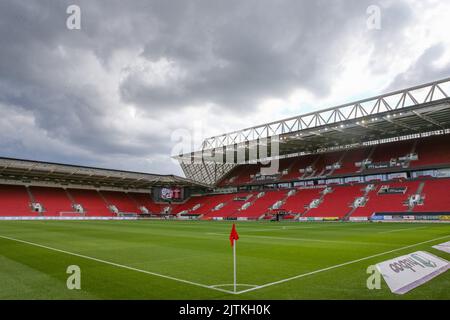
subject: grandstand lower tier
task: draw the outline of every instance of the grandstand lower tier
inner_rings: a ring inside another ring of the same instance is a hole
[[[319,185],[286,189],[250,191],[243,191],[231,193],[211,194],[191,197],[182,203],[172,204],[154,202],[150,193],[125,192],[67,188],[23,186],[17,185],[0,185],[0,217],[106,217],[129,216],[152,216],[170,215],[182,218],[193,218],[207,220],[219,220],[226,219],[249,220],[281,219],[288,220],[309,220],[320,219],[351,220],[366,219],[373,216],[386,215],[422,216],[435,215],[450,216],[450,178],[425,179],[385,181],[340,185]]]
[[[144,193],[112,191],[106,191],[90,189],[61,188],[53,187],[10,185],[0,185],[0,217],[14,216],[47,217],[111,217],[127,215],[160,215],[166,212],[170,215],[170,210],[167,210],[168,204],[156,203],[152,200],[150,193]]]
[[[190,199],[190,203],[194,206],[195,210],[186,209],[180,210],[175,209],[175,213],[186,215],[196,215],[203,219],[272,219],[279,215],[282,219],[294,219],[303,220],[309,218],[326,218],[344,220],[370,217],[378,213],[404,213],[404,215],[414,215],[416,212],[450,214],[450,179],[433,179],[406,181],[374,182],[370,183],[326,186],[317,186],[244,193],[223,195],[211,195],[207,197],[199,197]]]

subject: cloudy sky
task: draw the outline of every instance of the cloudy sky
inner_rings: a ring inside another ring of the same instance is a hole
[[[202,138],[343,103],[400,88],[450,76],[450,1],[424,0],[397,0],[387,1],[345,0],[273,1],[257,0],[205,0],[201,1],[177,0],[117,1],[1,0],[0,5],[0,156],[79,164],[148,172],[181,174],[180,168],[169,158],[183,136],[185,146],[191,139],[197,148]],[[67,6],[77,4],[81,10],[81,30],[67,29]],[[375,4],[380,10],[380,28],[375,28],[373,11],[367,9]]]

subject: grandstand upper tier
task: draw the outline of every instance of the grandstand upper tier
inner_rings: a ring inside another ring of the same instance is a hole
[[[243,185],[284,181],[295,181],[313,178],[354,175],[364,172],[397,171],[401,168],[424,168],[430,165],[448,165],[448,137],[432,138],[430,137],[450,134],[450,77],[441,80],[314,112],[257,126],[244,129],[205,139],[200,150],[176,156],[187,178],[212,186]],[[279,159],[277,171],[269,175],[261,175],[261,161]],[[407,160],[404,156],[413,156]]]
[[[300,182],[305,183],[315,181],[327,184],[338,184],[350,181],[367,181],[373,177],[382,175],[406,178],[409,173],[410,177],[419,172],[427,172],[434,169],[440,169],[444,170],[450,168],[450,135],[446,134],[438,135],[434,134],[424,138],[379,144],[361,148],[344,150],[330,153],[324,153],[286,158],[279,162],[276,174],[264,175],[260,173],[263,164],[245,164],[239,165],[228,173],[224,178],[219,181],[217,187],[238,187],[264,185],[276,183],[293,183]]]

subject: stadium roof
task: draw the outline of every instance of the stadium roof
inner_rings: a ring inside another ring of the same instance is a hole
[[[205,186],[200,183],[189,179],[173,175],[163,175],[124,171],[109,169],[54,163],[0,157],[0,179],[10,181],[18,181],[26,183],[39,182],[46,182],[64,185],[72,184],[99,187],[110,187],[124,189],[149,189],[155,186]]]
[[[188,178],[210,184],[214,184],[238,163],[247,163],[260,147],[267,147],[268,151],[267,155],[255,157],[257,161],[270,156],[285,157],[300,154],[320,152],[346,147],[357,147],[369,143],[382,143],[391,139],[404,136],[419,137],[430,132],[448,133],[450,126],[450,77],[429,83],[318,111],[256,126],[204,139],[201,150],[176,157]],[[276,144],[278,152],[271,152]],[[237,154],[245,155],[239,161]],[[230,158],[226,158],[231,154],[235,155]]]

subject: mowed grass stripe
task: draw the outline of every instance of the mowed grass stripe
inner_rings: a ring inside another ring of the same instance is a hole
[[[232,282],[232,255],[228,237],[232,222],[120,221],[89,221],[47,222],[0,222],[0,234],[10,237],[49,246],[142,270],[147,270],[209,286]],[[350,223],[304,223],[236,222],[241,238],[238,253],[238,282],[250,284],[265,284],[318,270],[382,252],[450,234],[450,225]],[[115,289],[104,282],[100,290],[96,285],[85,288],[98,297],[127,297],[127,289],[134,298],[166,298],[207,299],[238,298],[299,299],[315,297],[332,298],[340,291],[347,292],[345,297],[353,299],[370,298],[375,293],[368,293],[365,287],[355,287],[355,284],[366,282],[354,279],[366,277],[364,266],[355,263],[332,272],[322,272],[313,277],[304,278],[300,283],[309,285],[308,290],[303,290],[296,280],[295,285],[271,286],[269,290],[258,290],[237,296],[196,288],[180,282],[176,285],[157,277],[142,278],[144,273],[125,274],[114,266],[96,266],[96,262],[92,260],[92,267],[85,269],[90,273],[97,268],[108,269],[108,274],[100,274],[95,281],[111,280],[122,288],[124,294],[112,293]],[[57,269],[48,258],[48,264],[36,260],[40,253],[33,254],[33,246],[23,251],[16,247],[16,253],[10,255],[5,245],[0,254],[32,267],[38,262],[40,272],[59,272],[60,264]],[[437,280],[431,282],[430,288],[435,288],[431,293],[419,288],[417,297],[450,298],[449,293],[442,290],[450,284],[450,276],[443,275]],[[384,298],[395,298],[389,291],[383,290],[375,294]],[[382,234],[378,232],[394,230],[399,228],[412,230]],[[130,278],[135,279],[134,288],[126,289]],[[153,286],[159,287],[157,293],[145,292]],[[343,283],[332,275],[336,272],[341,276]],[[208,231],[222,235],[207,235]],[[256,238],[250,236],[263,236],[268,238]],[[295,238],[307,239],[301,242]],[[413,230],[423,226],[427,228]],[[277,237],[284,239],[271,239]]]
[[[23,240],[0,235],[0,238],[8,240],[22,243],[54,251],[74,256],[81,258],[86,259],[113,266],[150,275],[167,279],[183,283],[213,290],[215,290],[227,293],[233,293],[230,291],[226,290],[214,287],[214,286],[202,284],[194,282],[187,280],[177,278],[170,276],[157,273],[128,266],[121,264],[92,257],[81,254],[76,253],[39,244]]]
[[[450,235],[433,239],[402,247],[365,257],[325,268],[298,275],[288,278],[256,286],[252,288],[240,291],[236,293],[228,290],[221,289],[216,285],[206,285],[190,281],[169,276],[124,265],[113,262],[100,259],[51,247],[23,240],[0,235],[0,238],[46,249],[94,261],[130,270],[175,281],[180,282],[213,290],[224,292],[230,294],[240,294],[261,289],[297,279],[307,276],[312,275],[359,262],[380,256],[410,248],[424,244],[440,240],[449,238]]]
[[[369,256],[354,260],[345,262],[343,263],[313,271],[288,278],[276,281],[245,290],[239,291],[238,294],[240,294],[248,292],[265,288],[271,286],[276,285],[297,279],[308,276],[327,271],[345,266],[367,260],[377,257],[411,248],[421,245],[445,239],[450,238],[450,235],[448,236],[441,237],[421,242],[407,246],[391,250]]]

